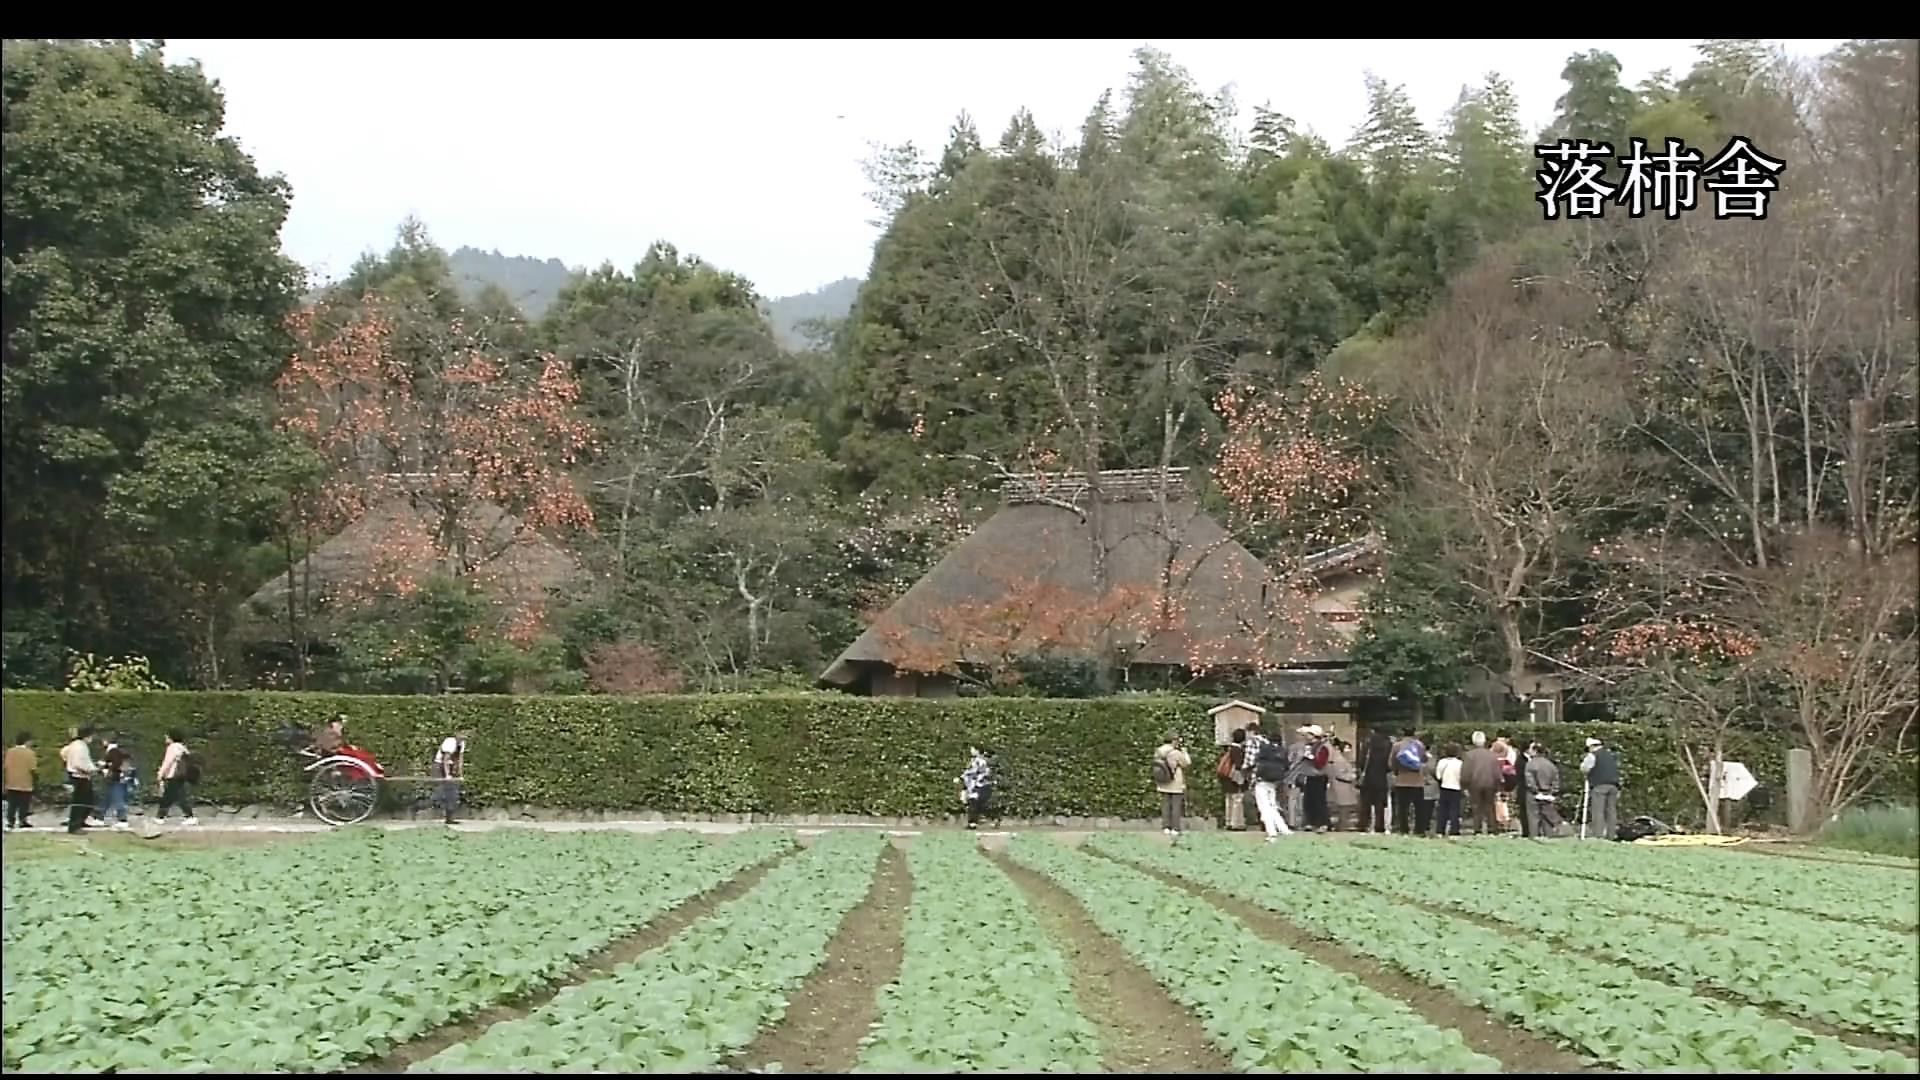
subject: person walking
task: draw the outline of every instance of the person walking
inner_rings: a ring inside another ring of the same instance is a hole
[[[1617,755],[1598,738],[1588,738],[1586,742],[1587,752],[1580,765],[1589,789],[1588,835],[1610,840],[1616,839],[1619,825],[1619,793],[1621,774]]]
[[[430,804],[444,811],[444,822],[448,825],[456,824],[456,813],[459,805],[464,758],[468,737],[465,731],[443,738],[431,759],[429,776],[438,782]]]
[[[1536,741],[1529,748],[1524,768],[1524,788],[1530,795],[1524,808],[1528,816],[1528,827],[1533,838],[1544,839],[1553,835],[1559,825],[1556,804],[1560,783],[1559,771],[1544,746]]]
[[[29,731],[16,732],[13,745],[6,750],[0,768],[4,775],[5,827],[9,830],[31,828],[30,816],[37,766],[37,755],[33,748],[33,737]]]
[[[75,737],[62,748],[61,757],[71,791],[67,829],[68,834],[80,834],[85,830],[94,811],[94,797],[93,782],[98,769],[93,757],[90,743],[92,735],[91,727],[84,726],[77,729]]]
[[[1486,734],[1482,731],[1476,731],[1472,733],[1472,748],[1467,751],[1462,761],[1461,780],[1470,801],[1475,835],[1490,835],[1496,831],[1496,804],[1501,782],[1500,758],[1489,748]]]
[[[1393,751],[1392,740],[1384,730],[1377,728],[1371,731],[1361,753],[1359,775],[1359,797],[1365,831],[1382,834],[1387,831],[1387,807],[1393,780],[1392,755]]]
[[[1428,757],[1426,748],[1416,734],[1410,733],[1393,743],[1392,826],[1394,831],[1403,835],[1412,833],[1422,788],[1421,769]]]
[[[1339,830],[1357,829],[1357,773],[1350,744],[1335,737],[1331,742],[1332,751],[1328,767],[1329,783],[1329,801],[1334,829]]]
[[[166,745],[156,777],[161,789],[157,820],[165,820],[170,809],[177,807],[183,816],[182,825],[198,826],[191,801],[192,787],[198,778],[198,757],[189,750],[182,731],[174,729],[168,732]]]
[[[969,747],[969,763],[959,778],[961,799],[966,811],[966,829],[977,830],[980,821],[987,817],[991,808],[994,781],[991,757],[986,747],[977,744]]]
[[[1292,832],[1280,812],[1278,800],[1278,787],[1285,779],[1289,768],[1284,746],[1258,732],[1259,721],[1257,717],[1247,726],[1245,760],[1250,761],[1255,803],[1267,842],[1271,843]]]
[[[124,736],[115,734],[109,738],[101,761],[106,801],[103,817],[116,829],[128,829],[129,805],[133,786],[136,782],[134,767],[130,751],[126,748]]]
[[[1178,838],[1184,823],[1185,770],[1191,766],[1191,757],[1183,747],[1183,739],[1177,731],[1169,731],[1163,743],[1155,749],[1153,775],[1157,791],[1162,795],[1163,819],[1163,833]]]
[[[1307,829],[1324,833],[1330,829],[1329,797],[1331,750],[1325,730],[1320,725],[1306,725],[1297,730],[1307,738],[1300,755],[1299,770]]]
[[[1246,827],[1244,811],[1248,772],[1245,755],[1246,745],[1246,731],[1242,728],[1231,732],[1229,744],[1216,768],[1224,795],[1223,828],[1228,831],[1244,831]]]
[[[1457,744],[1447,744],[1440,758],[1435,762],[1434,772],[1439,788],[1438,819],[1435,823],[1435,834],[1443,836],[1460,836],[1464,764]]]

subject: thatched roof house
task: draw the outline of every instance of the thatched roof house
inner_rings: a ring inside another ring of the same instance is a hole
[[[320,546],[287,573],[275,574],[243,603],[237,624],[243,641],[284,642],[289,632],[289,595],[297,602],[310,597],[312,622],[306,632],[321,641],[338,629],[337,620],[342,601],[382,577],[421,580],[453,560],[435,557],[431,545],[423,542],[433,526],[429,512],[404,495],[379,504]],[[547,595],[580,581],[586,573],[573,556],[495,504],[481,502],[470,507],[460,532],[467,538],[465,574],[478,578],[486,589],[508,600]]]
[[[821,675],[820,684],[859,693],[941,697],[954,693],[953,667],[990,664],[1008,649],[1037,649],[1103,659],[1118,667],[1198,670],[1344,664],[1343,635],[1314,611],[1313,593],[1276,580],[1264,565],[1193,502],[1183,470],[1103,473],[1097,509],[1083,478],[1024,477],[1003,487],[1004,507],[963,541],[859,636]],[[1096,538],[1106,566],[1106,587],[1096,587],[1093,565]],[[1345,551],[1323,562],[1335,573],[1354,562]]]

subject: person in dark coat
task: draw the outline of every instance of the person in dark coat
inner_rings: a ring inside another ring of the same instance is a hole
[[[1499,760],[1494,751],[1488,747],[1485,732],[1476,731],[1472,735],[1472,747],[1462,758],[1462,781],[1470,806],[1475,834],[1488,835],[1497,832],[1495,806],[1502,778]]]
[[[1365,831],[1383,833],[1387,832],[1387,808],[1392,780],[1392,740],[1383,729],[1373,729],[1361,753],[1359,792]]]

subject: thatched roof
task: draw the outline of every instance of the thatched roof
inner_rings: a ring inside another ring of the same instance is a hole
[[[969,645],[955,641],[951,610],[988,608],[1017,589],[1045,588],[1050,603],[1064,602],[1091,611],[1104,606],[1094,583],[1091,528],[1097,519],[1106,560],[1108,592],[1123,591],[1138,598],[1126,617],[1115,621],[1111,608],[1097,616],[1120,631],[1075,635],[1082,642],[1101,639],[1126,648],[1126,663],[1140,665],[1233,667],[1247,663],[1247,648],[1283,648],[1292,662],[1336,662],[1345,656],[1327,633],[1296,616],[1285,646],[1276,646],[1276,607],[1283,592],[1260,561],[1190,500],[1182,470],[1173,471],[1163,518],[1156,482],[1132,473],[1103,475],[1099,512],[1089,516],[1087,484],[1071,477],[1025,482],[1002,489],[1007,505],[980,526],[868,627],[819,678],[824,685],[851,686],[867,667],[899,667],[905,653],[944,648],[966,654]],[[1155,619],[1164,580],[1174,619]]]
[[[418,579],[442,568],[417,540],[430,526],[429,513],[402,495],[375,507],[315,550],[293,570],[298,589],[311,588],[315,597],[331,600],[348,591],[364,587],[375,573],[396,572]],[[478,503],[469,509],[463,533],[471,540],[467,557],[476,563],[467,571],[485,582],[485,587],[510,597],[552,592],[578,581],[585,573],[576,560],[562,548],[523,525],[519,519],[492,503]],[[290,577],[284,572],[274,575],[243,603],[239,620],[243,637],[264,641],[284,634]],[[322,603],[320,623],[326,624],[325,610],[332,604]],[[313,628],[324,636],[326,626]]]

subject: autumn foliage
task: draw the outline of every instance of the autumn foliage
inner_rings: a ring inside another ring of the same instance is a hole
[[[1592,552],[1610,572],[1594,599],[1595,620],[1583,629],[1588,659],[1624,686],[1637,686],[1663,711],[1693,731],[1723,731],[1739,717],[1739,726],[1781,730],[1813,753],[1816,812],[1833,813],[1853,800],[1884,762],[1904,753],[1920,706],[1920,671],[1916,647],[1917,567],[1911,546],[1867,559],[1832,530],[1820,530],[1793,538],[1782,558],[1765,568],[1729,564],[1708,545],[1683,545],[1658,532],[1601,545]]]
[[[305,443],[324,465],[321,485],[292,511],[323,532],[334,533],[381,514],[367,566],[340,590],[355,597],[410,597],[432,571],[479,580],[501,599],[503,633],[524,644],[537,632],[543,618],[543,589],[518,577],[508,548],[542,530],[591,529],[591,512],[572,482],[571,471],[593,447],[592,429],[577,412],[580,389],[566,365],[548,353],[525,358],[502,356],[458,319],[420,331],[419,318],[369,297],[338,320],[324,306],[301,310],[290,321],[298,346],[277,382],[279,426]],[[396,333],[396,321],[414,316],[404,341]]]
[[[1221,393],[1214,404],[1226,430],[1214,445],[1212,479],[1231,506],[1230,529],[1267,535],[1282,548],[1268,555],[1269,562],[1293,560],[1350,541],[1369,531],[1376,498],[1383,491],[1379,462],[1367,443],[1367,434],[1386,414],[1386,400],[1353,383],[1310,374],[1288,393],[1262,392],[1245,386]]]
[[[598,645],[586,651],[582,658],[594,690],[602,694],[630,695],[676,693],[685,688],[682,674],[653,648],[638,642],[620,642]]]
[[[1099,654],[1103,643],[1133,641],[1152,630],[1152,598],[1142,590],[1117,587],[1099,595],[1042,580],[1010,574],[990,573],[991,595],[979,600],[954,600],[923,607],[909,623],[895,609],[878,614],[871,625],[890,664],[898,670],[923,674],[941,674],[991,685],[1007,685],[1017,681],[1017,667],[1024,661],[1059,656],[1082,658]]]

